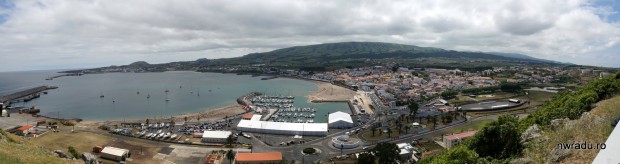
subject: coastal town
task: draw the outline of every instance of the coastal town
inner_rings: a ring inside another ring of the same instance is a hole
[[[600,78],[610,75],[607,71],[569,68],[498,67],[477,71],[465,71],[453,69],[404,67],[394,64],[338,69],[333,71],[315,72],[255,67],[244,68],[263,70],[263,80],[278,78],[293,78],[313,81],[319,88],[308,96],[308,101],[317,103],[330,102],[347,103],[350,109],[327,114],[327,122],[315,122],[317,108],[293,105],[296,97],[288,95],[270,95],[266,93],[254,92],[239,97],[237,104],[222,108],[171,117],[96,122],[78,119],[61,119],[47,116],[43,118],[35,112],[27,112],[22,108],[11,107],[11,102],[25,101],[18,98],[3,102],[1,123],[6,131],[35,142],[62,142],[50,138],[74,136],[79,137],[129,139],[132,143],[115,144],[111,142],[89,145],[85,143],[78,148],[83,154],[71,157],[61,149],[53,150],[58,157],[69,159],[82,158],[88,163],[119,161],[153,162],[196,161],[207,163],[227,163],[231,161],[238,163],[271,162],[291,161],[304,163],[308,161],[315,162],[353,163],[368,150],[384,143],[396,143],[400,151],[398,161],[415,162],[456,146],[463,140],[474,135],[477,131],[476,127],[501,114],[524,115],[537,108],[530,103],[539,104],[566,87],[550,87],[529,89],[525,91],[512,92],[503,85],[513,83],[550,84],[564,79],[559,78],[578,72],[577,83],[579,78]],[[534,94],[545,95],[540,99],[531,99]],[[149,147],[149,153],[142,152],[145,146]],[[189,156],[181,155],[180,151],[193,154]],[[227,68],[229,73],[240,69]],[[141,153],[134,153],[138,147]],[[123,70],[127,72],[136,70]]]

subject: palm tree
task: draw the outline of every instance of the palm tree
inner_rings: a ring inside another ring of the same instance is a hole
[[[226,158],[230,161],[230,164],[232,164],[232,162],[235,156],[231,148],[230,150],[228,150],[226,154]]]
[[[437,115],[433,115],[435,116],[432,116],[431,120],[432,120],[433,125],[433,129],[434,129],[437,123]]]
[[[405,132],[408,133],[408,131],[411,127],[411,125],[406,125],[405,128]]]
[[[226,140],[226,141],[229,147],[232,147],[233,141],[234,143],[234,139],[232,135],[233,134],[229,135]]]
[[[374,125],[371,129],[372,133],[373,138],[377,129],[376,125],[375,127]]]
[[[398,124],[399,135],[402,131],[403,125],[403,124]]]
[[[387,130],[388,137],[392,138],[391,137],[391,135],[392,131],[389,127]]]

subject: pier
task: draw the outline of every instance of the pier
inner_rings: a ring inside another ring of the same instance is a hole
[[[55,89],[59,87],[53,86],[39,86],[37,87],[36,87],[20,91],[6,95],[0,97],[0,102],[6,102],[29,96],[37,94],[42,91],[44,91],[50,89]]]
[[[63,74],[59,75],[51,76],[45,79],[46,80],[53,80],[53,79],[65,76],[80,76],[84,74],[81,73],[70,73],[66,74]]]

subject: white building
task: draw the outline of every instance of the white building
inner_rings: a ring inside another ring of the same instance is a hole
[[[408,143],[399,143],[397,145],[399,149],[399,156],[400,156],[402,160],[407,160],[412,158],[412,155],[416,153],[414,148]]]
[[[329,114],[328,119],[329,128],[351,128],[353,127],[353,123],[352,118],[350,115],[350,114],[339,111],[334,113]]]
[[[227,139],[233,133],[230,131],[204,131],[203,135],[202,136],[202,142],[209,143],[225,143]]]
[[[249,120],[241,120],[237,126],[236,129],[243,132],[266,133],[270,134],[289,135],[295,135],[318,136],[326,136],[328,132],[328,127],[327,123],[298,123],[276,122],[267,121]]]
[[[118,148],[115,147],[105,146],[101,152],[101,158],[103,158],[118,161],[123,161],[123,159],[128,157],[129,151],[130,150]]]

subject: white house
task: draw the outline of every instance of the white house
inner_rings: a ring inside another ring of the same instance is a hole
[[[105,146],[101,152],[101,158],[103,158],[118,161],[123,161],[123,159],[128,157],[129,151],[130,150],[118,148],[115,147]]]
[[[353,126],[353,122],[351,117],[350,114],[339,111],[334,113],[329,114],[328,119],[328,124],[329,128],[352,128]]]
[[[225,143],[227,138],[231,135],[232,135],[232,132],[230,131],[204,131],[203,135],[202,136],[202,142],[209,143]]]

